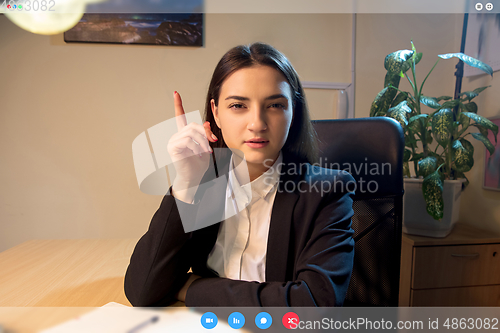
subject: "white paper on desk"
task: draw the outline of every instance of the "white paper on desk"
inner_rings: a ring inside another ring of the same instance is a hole
[[[201,325],[201,319],[202,313],[198,313],[188,308],[180,308],[164,310],[154,310],[126,307],[103,307],[51,328],[41,331],[41,333],[124,333],[158,315],[159,320],[142,328],[139,333],[180,332],[193,332],[206,330]],[[230,332],[234,333],[234,330],[226,323],[219,320],[218,325],[210,332]],[[241,333],[245,330],[239,330]]]

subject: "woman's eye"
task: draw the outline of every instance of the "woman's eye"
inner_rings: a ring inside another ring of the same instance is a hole
[[[244,107],[244,105],[242,104],[234,103],[236,104],[232,104],[228,107],[231,108],[236,109],[240,109]]]
[[[271,104],[270,107],[271,108],[283,108],[284,110],[285,106],[283,104],[279,103],[273,103],[275,104]]]

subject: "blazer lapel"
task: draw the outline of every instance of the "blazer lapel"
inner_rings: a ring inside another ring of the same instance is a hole
[[[210,167],[204,177],[198,191],[202,193],[200,200],[198,211],[195,224],[195,230],[201,229],[219,223],[223,220],[225,209],[226,191],[228,179],[230,155],[221,155],[221,151],[215,151],[219,155],[217,160],[218,172],[215,172],[213,161],[210,161]]]
[[[286,155],[284,155],[284,164],[281,173],[278,188],[272,210],[270,224],[268,239],[266,259],[266,282],[281,281],[287,281],[287,275],[291,274],[293,266],[288,262],[291,228],[293,221],[293,213],[299,194],[297,190],[298,182],[300,175],[298,174],[299,170],[295,169],[295,174],[289,175],[290,165],[291,162],[286,160]],[[287,189],[293,188],[293,191],[287,191]]]
[[[217,276],[214,272],[207,267],[207,259],[217,239],[218,234],[225,208],[225,198],[229,166],[227,159],[219,158],[218,161],[219,172],[215,175],[209,175],[203,180],[205,183],[210,182],[208,188],[204,189],[200,202],[199,212],[203,212],[196,216],[196,226],[207,226],[197,230],[193,234],[193,242],[196,246],[196,251],[195,260],[196,272],[203,276]],[[213,223],[207,223],[207,219]],[[215,177],[215,179],[210,178]]]
[[[293,223],[293,214],[296,203],[299,197],[299,192],[297,188],[300,177],[301,170],[296,169],[293,161],[285,153],[283,156],[283,166],[274,203],[272,208],[267,248],[266,261],[266,281],[285,281],[292,278],[293,263],[288,263],[290,248],[291,227]],[[220,222],[205,228],[205,232],[195,232],[195,242],[199,244],[203,259],[199,265],[206,269],[206,257],[214,246],[218,233]],[[214,198],[218,203],[221,199],[225,203],[225,187],[217,186],[211,186],[204,193],[202,202],[205,210],[214,211],[205,204],[211,202],[213,209]],[[228,159],[223,163],[218,163],[218,177],[227,177],[229,169]],[[198,218],[203,219],[203,216],[199,216]]]

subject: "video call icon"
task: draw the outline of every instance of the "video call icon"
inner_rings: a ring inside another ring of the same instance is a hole
[[[207,312],[203,314],[201,318],[201,325],[206,329],[213,329],[218,323],[218,319],[216,315],[214,313],[210,312]]]

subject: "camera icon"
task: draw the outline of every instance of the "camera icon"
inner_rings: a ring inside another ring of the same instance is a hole
[[[201,325],[206,329],[212,329],[216,327],[218,323],[218,319],[216,315],[214,313],[210,312],[207,312],[203,314],[201,318]]]

